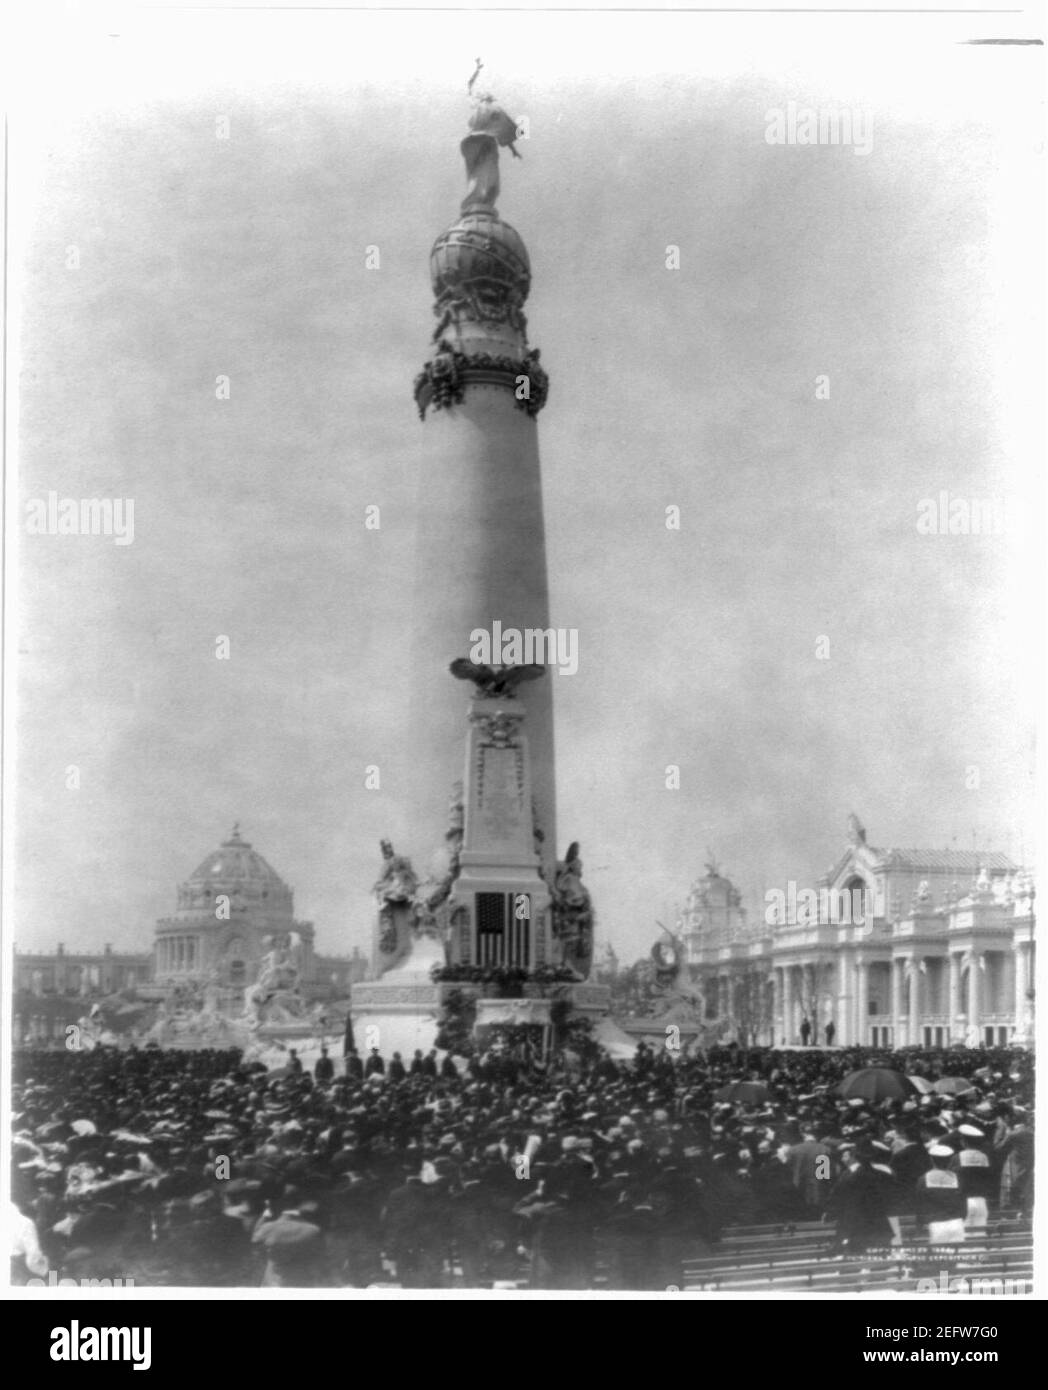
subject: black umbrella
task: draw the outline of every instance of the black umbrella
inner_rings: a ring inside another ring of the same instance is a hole
[[[749,1104],[762,1103],[768,1100],[770,1094],[767,1087],[763,1082],[749,1081],[735,1081],[723,1087],[715,1093],[717,1100],[735,1103]]]
[[[909,1098],[918,1091],[911,1079],[902,1073],[886,1067],[866,1067],[852,1072],[838,1084],[837,1093],[844,1099],[859,1099],[872,1103],[877,1103],[888,1100]]]

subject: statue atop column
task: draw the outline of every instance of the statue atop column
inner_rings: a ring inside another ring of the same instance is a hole
[[[467,88],[473,107],[468,123],[471,132],[460,145],[466,163],[468,183],[467,195],[462,204],[463,213],[475,207],[493,208],[499,193],[498,147],[508,147],[515,158],[522,158],[515,147],[518,126],[489,92],[474,95],[474,85],[483,65],[479,57]]]

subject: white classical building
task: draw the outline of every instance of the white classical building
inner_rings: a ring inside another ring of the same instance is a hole
[[[721,1037],[768,1044],[826,1043],[829,1024],[834,1045],[915,1046],[1033,1044],[1035,887],[1032,875],[998,852],[878,848],[868,845],[864,828],[851,817],[848,846],[830,871],[809,888],[767,895],[781,900],[772,920],[749,926],[730,885],[710,869],[694,890],[682,924],[689,972],[705,993],[707,1019],[717,1024]]]
[[[178,887],[176,915],[156,921],[154,983],[160,987],[211,980],[220,985],[239,989],[255,979],[268,939],[298,937],[301,976],[304,981],[314,979],[313,923],[294,920],[292,891],[235,826],[231,835]]]

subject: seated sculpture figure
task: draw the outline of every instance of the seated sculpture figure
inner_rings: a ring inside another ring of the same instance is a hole
[[[300,970],[297,946],[290,936],[275,937],[268,936],[263,940],[271,949],[262,957],[257,982],[248,988],[245,995],[245,1018],[253,1029],[265,1022],[283,1022],[301,1018],[304,1011],[304,1002],[299,987]]]

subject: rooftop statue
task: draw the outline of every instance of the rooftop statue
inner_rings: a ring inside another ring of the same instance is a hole
[[[848,818],[848,839],[850,843],[857,847],[866,843],[866,831],[861,823],[855,813],[851,813]]]
[[[518,125],[497,102],[493,95],[489,93],[472,94],[474,85],[483,65],[479,57],[476,61],[476,67],[467,87],[474,108],[468,122],[470,131],[493,134],[499,145],[508,147],[515,158],[523,158],[516,149],[514,142],[517,136]]]
[[[478,206],[493,208],[499,193],[498,146],[508,147],[515,158],[522,158],[514,145],[517,134],[517,124],[488,92],[474,95],[474,85],[483,65],[479,57],[467,88],[473,107],[468,123],[471,133],[462,142],[461,149],[466,162],[468,183],[467,194],[462,205],[463,212]]]

